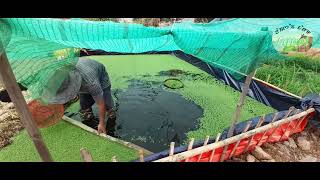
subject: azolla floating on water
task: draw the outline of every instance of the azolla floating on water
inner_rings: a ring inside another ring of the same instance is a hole
[[[171,79],[166,79],[164,82],[164,86],[171,89],[179,89],[184,87],[184,85],[181,81],[181,80],[173,78],[169,78]]]

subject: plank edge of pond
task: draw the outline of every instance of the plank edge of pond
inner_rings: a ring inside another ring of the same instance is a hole
[[[98,134],[97,130],[94,129],[90,127],[83,124],[82,123],[75,120],[66,116],[63,116],[62,119],[63,120],[82,129],[88,132],[93,134],[104,138],[109,140],[120,144],[125,146],[129,148],[135,149],[135,150],[140,151],[142,150],[145,154],[146,155],[150,155],[154,153],[144,148],[130,142],[125,141],[105,134]]]

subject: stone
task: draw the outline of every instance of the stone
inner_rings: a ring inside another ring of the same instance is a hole
[[[288,140],[289,144],[289,148],[290,147],[294,149],[297,148],[297,145],[293,139],[289,137]]]
[[[246,161],[249,162],[256,162],[256,158],[250,154],[248,154],[246,158]]]
[[[272,158],[269,154],[264,151],[261,147],[257,146],[252,152],[252,155],[259,160],[271,160]]]
[[[280,143],[276,143],[276,144],[279,148],[280,151],[278,152],[283,152],[283,154],[290,155],[290,150],[284,145]]]
[[[310,156],[309,155],[305,157],[298,161],[299,162],[318,162],[319,161],[316,157]]]
[[[311,147],[310,148],[310,143],[305,137],[301,136],[297,138],[297,144],[301,149],[305,151],[309,151]]]
[[[261,162],[277,162],[273,159],[269,159],[271,160],[261,160]]]

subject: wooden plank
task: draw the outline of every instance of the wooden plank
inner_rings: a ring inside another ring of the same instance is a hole
[[[93,162],[93,159],[89,151],[84,148],[81,148],[80,151],[81,156],[84,161],[87,162]]]
[[[16,79],[10,65],[6,55],[5,51],[3,51],[0,58],[0,77],[16,109],[16,110],[20,117],[20,119],[24,127],[27,131],[35,146],[43,162],[51,162],[53,161],[51,156],[33,119],[23,95],[16,81]],[[2,48],[1,41],[0,43],[0,49]]]
[[[173,158],[177,161],[179,161],[198,155],[198,154],[207,152],[217,148],[220,148],[226,145],[236,142],[240,139],[242,139],[250,137],[255,134],[263,132],[269,129],[271,129],[291,121],[309,114],[315,112],[315,108],[311,108],[307,110],[300,113],[299,114],[282,119],[273,123],[268,124],[253,130],[248,131],[245,133],[237,135],[221,141],[196,148],[192,149],[193,150],[183,152],[173,155]],[[152,162],[167,162],[169,159],[169,157],[165,157],[154,161]]]

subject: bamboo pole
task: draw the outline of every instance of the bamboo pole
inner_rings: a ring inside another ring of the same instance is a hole
[[[259,121],[256,126],[255,128],[259,128],[261,126],[265,119],[265,115],[263,115],[259,120]],[[249,148],[252,141],[254,137],[255,136],[252,136],[249,141],[245,149],[244,148],[244,152],[248,151]]]
[[[20,117],[20,119],[23,125],[27,131],[35,146],[43,162],[51,162],[53,161],[48,149],[43,140],[41,134],[38,129],[33,119],[23,95],[16,81],[16,79],[10,65],[5,52],[1,43],[0,41],[0,50],[3,49],[3,52],[1,53],[0,62],[0,78],[2,81]]]
[[[309,114],[316,111],[313,107],[309,109],[300,113],[296,115],[292,116],[286,118],[264,126],[254,129],[242,134],[237,135],[227,139],[221,141],[196,148],[189,151],[182,152],[173,156],[173,157],[176,161],[180,161],[187,158],[192,157],[205,152],[210,151],[213,149],[219,148],[224,146],[235,142],[242,139],[247,138],[255,134],[263,132],[267,130],[289,122],[298,118],[300,118]],[[169,157],[167,157],[160,159],[153,162],[167,162],[169,159]]]
[[[112,162],[118,162],[115,155],[114,157],[113,155],[112,160]]]
[[[233,134],[234,129],[240,117],[241,113],[242,107],[244,104],[252,79],[256,72],[256,70],[254,70],[247,76],[246,77],[244,86],[241,94],[240,99],[237,105],[236,110],[233,117],[232,122],[227,135],[227,138],[230,138]],[[228,147],[226,146],[223,151],[222,156],[221,155],[220,161],[223,161],[225,155]]]
[[[80,122],[66,116],[63,116],[63,120],[76,126],[81,128],[86,131],[97,135],[98,136],[102,137],[109,140],[123,145],[127,147],[132,148],[138,151],[143,150],[143,151],[146,155],[150,155],[153,154],[152,152],[139,146],[129,142],[124,141],[120,139],[115,138],[111,136],[107,135],[103,133],[99,134],[97,130],[90,127]]]
[[[80,151],[81,156],[84,161],[87,162],[93,162],[93,159],[89,151],[84,148],[81,148]]]
[[[191,139],[188,146],[187,151],[191,150],[193,146],[194,140],[194,138],[191,138]],[[189,158],[188,158],[184,161],[187,162],[189,161]]]
[[[210,136],[206,136],[203,146],[207,145],[209,141]],[[201,153],[197,160],[198,163],[200,161],[202,157],[202,153]]]
[[[211,155],[210,154],[209,162],[212,162],[213,156],[214,158],[215,150],[217,148],[213,148]],[[215,142],[216,144],[218,142],[221,136],[221,133],[218,133],[216,137]]]
[[[258,146],[262,145],[260,144],[263,138],[266,134],[268,131],[265,131],[257,144],[257,146]],[[269,123],[273,123],[275,121],[279,114],[279,112],[278,112],[276,113],[275,113],[273,118],[271,122]]]
[[[175,142],[171,142],[170,145],[169,154],[170,162],[174,161],[173,157],[174,151]]]
[[[144,162],[144,154],[143,150],[139,150],[139,154],[140,162]]]
[[[241,141],[242,140],[238,140],[236,144],[230,154],[229,158],[231,158],[234,154],[237,148]],[[247,132],[250,127],[250,126],[252,122],[253,121],[248,121],[246,125],[246,126],[242,132],[243,133]]]

